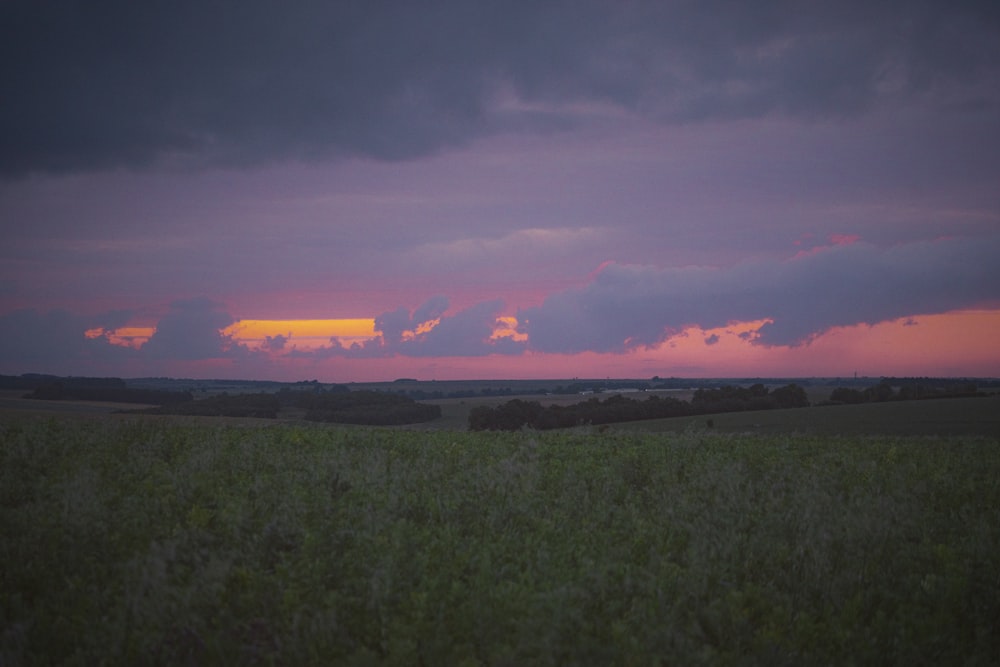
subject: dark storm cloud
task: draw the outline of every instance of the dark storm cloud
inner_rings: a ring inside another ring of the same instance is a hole
[[[126,326],[135,314],[132,310],[119,309],[104,313],[93,318],[94,326],[99,327],[107,333]]]
[[[220,331],[235,321],[229,314],[221,310],[222,305],[205,298],[175,300],[170,306],[170,310],[158,321],[155,332],[140,350],[143,357],[151,359],[184,360],[194,360],[230,357],[246,353],[246,349]]]
[[[275,352],[283,350],[287,345],[291,337],[279,334],[275,336],[266,336],[265,339],[264,348],[270,351]]]
[[[438,295],[431,298],[414,311],[411,323],[413,328],[422,324],[441,318],[448,308],[449,304],[448,298],[442,295]]]
[[[34,309],[23,309],[0,315],[0,363],[10,368],[72,374],[85,362],[106,362],[187,361],[207,359],[249,359],[259,354],[236,342],[221,331],[235,320],[223,311],[221,305],[208,299],[197,298],[175,301],[157,323],[154,335],[138,350],[113,344],[108,339],[115,329],[126,325],[133,314],[129,311],[113,311],[93,316],[83,316],[63,310],[42,311]],[[287,340],[283,335],[268,339],[268,347],[273,350],[282,348]],[[103,336],[96,329],[103,329]]]
[[[353,352],[381,356],[397,354],[414,357],[449,356],[481,356],[491,354],[511,354],[523,351],[524,346],[507,339],[496,340],[491,337],[497,325],[497,318],[504,306],[501,300],[482,302],[449,316],[444,314],[448,307],[448,299],[442,296],[435,296],[417,308],[412,317],[405,308],[381,315],[375,319],[375,329],[382,334]],[[418,326],[437,319],[435,326],[423,332],[416,332]],[[400,323],[405,323],[405,329],[399,330]],[[390,321],[394,328],[385,328]],[[403,336],[404,331],[413,334]]]
[[[84,317],[64,310],[40,311],[32,309],[23,309],[0,315],[0,362],[7,364],[30,364],[35,367],[81,360],[108,360],[125,358],[134,351],[109,344],[104,337],[88,338],[84,333],[107,322],[121,321],[121,313],[111,313],[96,317]]]
[[[496,327],[496,320],[503,307],[503,302],[499,300],[480,303],[458,312],[453,316],[441,318],[438,324],[423,335],[402,343],[400,347],[402,353],[408,356],[480,356],[490,354],[520,352],[523,348],[519,346],[510,347],[509,340],[498,342],[490,339]]]
[[[911,99],[944,91],[950,104],[995,108],[1000,56],[1000,21],[995,3],[953,2],[864,3],[730,2],[473,2],[453,0],[425,3],[347,2],[58,2],[15,0],[0,4],[0,77],[5,102],[0,107],[0,174],[10,177],[36,171],[63,172],[150,164],[164,159],[186,164],[258,164],[273,160],[358,155],[395,159],[417,156],[495,132],[548,130],[574,122],[568,104],[607,103],[665,121],[750,117],[776,112],[807,117],[856,113],[880,99]]]
[[[411,357],[471,357],[495,354],[517,354],[525,351],[525,344],[508,338],[491,338],[497,327],[497,319],[503,308],[502,300],[481,302],[451,315],[445,315],[448,305],[447,297],[435,296],[414,310],[412,314],[404,307],[381,314],[375,318],[376,336],[367,341],[346,346],[336,339],[332,340],[330,346],[316,350],[306,351],[293,350],[288,356],[311,358],[348,357],[359,358],[381,358],[397,355]],[[437,323],[424,331],[418,331],[419,326],[433,321]]]
[[[449,304],[447,297],[438,295],[431,298],[411,313],[407,308],[401,307],[393,311],[385,312],[375,317],[374,327],[376,331],[381,332],[378,343],[385,348],[395,349],[404,343],[404,334],[411,333],[421,325],[429,323],[441,317],[447,309]]]
[[[540,307],[524,309],[517,315],[533,349],[548,352],[616,352],[657,344],[693,324],[709,330],[734,321],[773,320],[759,329],[755,342],[766,345],[801,345],[834,326],[877,323],[911,315],[929,314],[1000,303],[1000,235],[985,238],[949,239],[895,246],[884,250],[865,243],[820,248],[779,263],[747,262],[728,268],[695,267],[674,269],[612,264],[604,267],[586,287],[550,295]]]

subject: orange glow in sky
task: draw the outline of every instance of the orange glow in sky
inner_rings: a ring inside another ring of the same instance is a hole
[[[132,327],[122,327],[108,331],[99,327],[85,331],[85,336],[90,339],[106,336],[109,343],[125,347],[129,347],[137,349],[147,342],[155,331],[155,327],[143,327],[136,326]]]
[[[848,376],[854,373],[870,377],[919,375],[938,376],[995,376],[1000,370],[1000,347],[997,336],[1000,331],[1000,310],[973,310],[904,318],[872,325],[863,324],[830,329],[808,344],[795,347],[767,347],[753,344],[745,336],[758,328],[765,321],[738,323],[712,330],[689,328],[654,349],[641,354],[651,363],[676,364],[679,368],[676,376],[685,376],[684,368],[693,374],[721,376]]]
[[[978,377],[1000,376],[1000,310],[972,310],[904,318],[873,325],[857,325],[832,328],[805,345],[769,347],[752,343],[756,332],[766,321],[735,322],[715,329],[687,328],[658,345],[622,353],[545,354],[529,351],[519,355],[489,355],[481,357],[430,357],[346,358],[304,361],[286,355],[287,349],[312,350],[328,346],[332,337],[346,345],[370,339],[377,334],[373,318],[306,320],[240,320],[220,333],[252,349],[266,349],[268,337],[288,336],[288,348],[272,349],[270,372],[294,380],[323,368],[332,378],[363,381],[408,376],[424,379],[622,377],[803,377],[894,376],[955,376]],[[112,344],[139,349],[156,332],[154,327],[131,326],[108,331],[97,327],[86,332],[88,339],[104,337]],[[511,337],[522,342],[528,337],[516,331],[517,319],[510,316],[498,317],[492,338]],[[420,326],[415,335],[431,329],[436,322]]]
[[[517,331],[518,322],[516,317],[510,316],[502,316],[497,318],[496,324],[491,339],[510,338],[516,341],[521,342],[528,340],[528,335]]]
[[[440,318],[439,318],[419,324],[415,330],[402,332],[402,340],[411,340],[415,339],[419,336],[428,332],[437,326],[440,322]]]
[[[315,349],[329,344],[331,338],[337,338],[346,344],[369,339],[375,335],[374,318],[352,318],[348,319],[261,320],[240,320],[223,330],[222,334],[231,336],[238,342],[251,345],[265,343],[268,337],[284,336],[289,338],[289,343],[302,350]]]
[[[831,359],[851,360],[861,368],[855,369],[864,375],[920,375],[985,377],[1000,374],[1000,310],[970,310],[900,319],[871,326],[863,325],[831,329],[811,345]],[[906,369],[924,369],[921,373]]]

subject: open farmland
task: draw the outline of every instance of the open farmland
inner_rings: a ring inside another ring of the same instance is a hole
[[[469,433],[289,425],[235,426],[212,419],[180,422],[146,417],[6,416],[0,424],[0,523],[2,544],[0,664],[596,664],[989,664],[1000,652],[1000,444],[994,436],[916,437],[623,432]]]
[[[835,435],[982,435],[1000,437],[1000,394],[977,398],[952,398],[801,408],[746,411],[639,421],[607,425],[608,429],[644,432],[681,432],[691,430],[706,430],[710,418],[713,430],[732,433],[748,432],[763,433],[801,433]],[[441,406],[442,418],[412,427],[431,430],[467,428],[469,414],[473,408],[483,405],[494,407],[509,401],[508,397],[479,397],[464,399],[445,399],[427,402]],[[571,405],[584,399],[579,396],[528,395],[519,398],[544,405]],[[690,392],[648,392],[690,401]],[[814,392],[811,398],[816,402],[829,395],[828,391],[822,394]],[[638,400],[644,400],[647,394],[632,395]]]
[[[827,406],[774,410],[734,412],[712,415],[615,424],[611,428],[635,431],[660,432],[708,429],[707,422],[711,418],[713,429],[726,432],[793,433],[824,435],[941,435],[982,435],[1000,438],[1000,395],[978,398],[954,398]]]

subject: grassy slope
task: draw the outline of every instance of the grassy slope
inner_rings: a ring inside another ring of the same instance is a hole
[[[983,435],[1000,437],[1000,395],[978,399],[945,399],[845,406],[752,412],[646,421],[612,425],[611,429],[655,432],[705,429],[707,418],[712,418],[714,430],[725,432],[844,434],[939,435]],[[36,411],[44,414],[71,413],[82,415],[106,415],[117,410],[134,410],[140,405],[73,401],[47,401],[22,399],[23,391],[0,391],[0,418]],[[442,407],[442,418],[422,424],[408,425],[405,429],[434,430],[466,430],[470,410],[477,405],[495,406],[510,401],[511,397],[476,397],[425,401]],[[523,400],[536,400],[545,405],[556,403],[565,405],[579,402],[587,398],[576,395],[542,395],[517,397]],[[810,400],[818,402],[828,397],[832,387],[809,387]],[[278,417],[283,421],[300,421],[304,415],[303,410],[285,410]],[[663,394],[690,401],[690,392],[663,392]],[[630,399],[643,400],[643,394],[631,394]],[[196,423],[210,418],[189,418]],[[221,423],[239,421],[215,419]],[[259,420],[246,419],[250,424]]]
[[[884,434],[893,435],[979,435],[1000,437],[1000,395],[981,398],[943,399],[816,407],[766,411],[730,413],[715,415],[646,421],[615,425],[615,429],[657,432],[707,428],[706,421],[712,419],[714,429],[728,432],[795,433],[846,435]]]
[[[1000,653],[1000,447],[995,438],[926,438],[604,433],[482,434],[286,426],[244,427],[131,419],[24,418],[0,422],[0,627],[0,663],[108,663],[465,664],[987,664]]]
[[[1000,437],[1000,395],[981,398],[910,401],[733,413],[643,421],[611,425],[610,429],[655,432],[705,429],[707,419],[712,418],[714,430],[726,432],[791,433],[860,435],[871,434],[912,435],[983,435]],[[461,430],[467,428],[469,411],[477,405],[500,405],[510,398],[484,398],[431,401],[442,406],[442,418],[418,427],[426,429],[450,429]],[[557,401],[566,404],[581,401],[579,396],[562,397],[530,396],[524,400],[539,400],[543,405]],[[643,400],[640,394],[635,400]]]

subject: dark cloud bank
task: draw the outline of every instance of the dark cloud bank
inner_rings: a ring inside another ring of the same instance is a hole
[[[435,296],[412,312],[404,307],[380,315],[375,318],[375,328],[378,334],[373,340],[346,346],[334,338],[328,347],[312,351],[292,351],[291,356],[319,358],[344,357],[368,358],[399,355],[416,357],[481,356],[492,354],[507,354],[524,352],[526,346],[509,338],[492,338],[497,326],[497,317],[501,314],[504,304],[499,299],[480,303],[451,315],[445,315],[448,305],[447,297]],[[435,323],[424,332],[420,325]]]
[[[203,298],[176,300],[157,323],[157,329],[153,336],[138,350],[111,344],[107,337],[117,328],[125,325],[132,315],[130,311],[118,311],[93,317],[87,317],[61,310],[46,312],[24,309],[0,316],[0,363],[26,365],[25,371],[43,370],[61,372],[60,365],[87,362],[106,364],[133,362],[161,362],[192,361],[223,358],[246,359],[255,353],[219,331],[235,321],[223,308],[222,304]],[[105,334],[89,339],[85,333],[96,329],[103,329]]]
[[[375,321],[379,336],[362,344],[346,346],[335,340],[326,348],[310,351],[288,350],[288,356],[313,359],[390,357],[473,356],[522,353],[527,350],[556,353],[619,352],[659,344],[688,326],[721,327],[732,321],[773,320],[759,329],[752,342],[766,346],[803,345],[832,327],[876,323],[916,315],[1000,305],[1000,235],[975,239],[944,239],[880,249],[867,243],[821,247],[778,263],[746,262],[728,268],[706,267],[668,268],[613,264],[605,265],[586,286],[550,295],[540,306],[521,310],[517,315],[528,342],[492,338],[503,303],[491,300],[448,315],[448,299],[436,296],[414,310],[402,308],[379,315]],[[91,361],[149,361],[214,359],[251,360],[267,353],[250,349],[219,332],[234,321],[220,304],[204,299],[176,301],[158,323],[157,332],[139,351],[112,346],[105,338],[86,339],[83,332],[98,326],[119,326],[129,318],[126,311],[88,318],[61,311],[45,313],[23,309],[0,317],[0,363],[33,365]],[[269,341],[270,350],[285,348],[290,341]],[[422,331],[421,325],[437,321],[437,325]]]
[[[483,303],[449,317],[443,315],[448,303],[437,297],[411,314],[404,308],[377,317],[376,329],[384,334],[369,344],[346,348],[337,343],[315,354],[353,356],[400,354],[410,356],[471,356],[487,354],[514,354],[529,350],[552,353],[619,352],[658,345],[691,325],[711,330],[735,321],[768,320],[751,339],[754,344],[769,346],[800,346],[834,327],[879,323],[909,316],[1000,305],[1000,235],[980,238],[960,238],[904,244],[882,249],[866,242],[820,247],[780,262],[748,261],[729,267],[660,268],[642,265],[607,264],[583,287],[552,294],[538,307],[517,311],[521,331],[529,336],[527,342],[490,338],[503,304],[497,301]],[[422,322],[440,317],[440,324],[422,336],[404,339],[402,332],[416,329]],[[710,346],[719,340],[712,335],[705,340]]]
[[[655,345],[690,325],[716,329],[732,321],[773,320],[760,329],[754,342],[765,345],[801,345],[832,327],[876,323],[913,315],[1000,304],[1000,235],[985,238],[949,239],[900,245],[883,250],[865,243],[820,248],[782,262],[745,262],[726,269],[701,267],[659,269],[654,267],[611,264],[600,271],[589,285],[549,296],[540,307],[521,310],[517,316],[535,349],[548,352],[619,352],[630,348]]]
[[[414,157],[500,131],[549,131],[575,122],[566,104],[605,103],[665,122],[755,117],[776,112],[806,118],[857,113],[881,102],[921,100],[996,115],[1000,62],[1000,11],[996,2],[796,2],[789,0],[754,2],[476,2],[452,0],[425,3],[381,2],[163,2],[10,0],[0,4],[0,79],[5,101],[0,107],[0,176],[15,177],[34,172],[65,172],[167,163],[185,165],[254,165],[276,160],[358,155],[387,159]]]
[[[413,158],[500,132],[547,132],[573,126],[596,109],[611,107],[667,124],[783,115],[805,120],[848,117],[877,108],[921,108],[950,128],[987,127],[980,143],[987,153],[997,143],[996,118],[1000,116],[1000,4],[993,2],[799,2],[779,0],[756,2],[466,2],[163,2],[9,0],[0,4],[0,179],[118,168],[256,166],[276,161],[361,156],[390,160]],[[517,312],[527,343],[491,338],[503,303],[491,300],[452,314],[444,296],[377,316],[378,339],[346,347],[337,341],[317,352],[296,352],[293,339],[278,336],[266,342],[269,350],[312,357],[463,356],[523,352],[621,351],[657,344],[690,324],[712,329],[734,320],[771,319],[753,338],[760,345],[798,345],[833,327],[1000,303],[1000,237],[946,239],[885,248],[863,243],[824,248],[781,262],[746,262],[723,268],[608,264],[581,288],[552,294],[539,306]],[[63,311],[20,310],[0,316],[0,361],[6,366],[79,361],[161,363],[172,360],[249,359],[258,354],[219,332],[234,320],[219,303],[199,299],[173,302],[152,339],[137,351],[83,335],[98,326],[110,331],[131,320],[127,310],[90,318]]]

